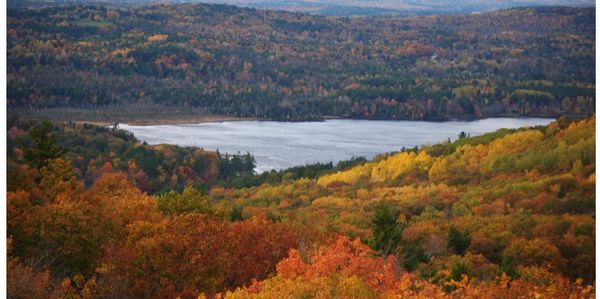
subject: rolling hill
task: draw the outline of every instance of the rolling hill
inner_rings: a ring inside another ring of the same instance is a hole
[[[498,116],[557,116],[567,114],[584,115],[595,109],[594,31],[595,13],[592,8],[522,8],[475,15],[438,16],[403,18],[363,18],[325,17],[299,13],[280,12],[221,5],[182,4],[147,6],[120,10],[106,7],[74,6],[9,10],[8,22],[8,106],[11,111],[55,109],[45,114],[57,119],[72,120],[76,117],[120,121],[110,110],[126,114],[130,117],[145,115],[177,117],[184,113],[208,114],[281,120],[312,120],[333,117],[376,119],[467,119]],[[59,108],[79,108],[80,112],[67,113]]]
[[[547,126],[500,131],[404,151],[315,177],[287,175],[280,181],[239,189],[214,186],[205,192],[189,184],[181,191],[173,190],[151,196],[137,188],[136,164],[150,172],[142,163],[159,151],[170,157],[154,167],[157,172],[188,159],[200,157],[195,149],[150,148],[120,162],[129,164],[128,170],[104,166],[88,185],[75,177],[77,159],[61,157],[47,139],[34,138],[28,146],[11,147],[7,208],[8,214],[8,295],[43,298],[136,297],[200,298],[221,295],[226,298],[424,298],[475,298],[504,297],[595,298],[595,117],[574,121],[563,118]],[[65,130],[80,130],[82,139],[101,134],[116,145],[120,133],[90,126],[83,128],[71,126]],[[33,149],[42,154],[54,153],[51,158],[34,164],[43,156],[26,154]],[[170,184],[164,175],[157,182]],[[18,137],[19,128],[8,132]],[[180,152],[188,155],[173,160]]]

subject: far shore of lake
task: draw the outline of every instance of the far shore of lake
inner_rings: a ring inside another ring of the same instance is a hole
[[[166,125],[175,125],[192,124],[209,123],[231,121],[248,121],[261,120],[256,118],[243,118],[223,116],[211,115],[206,115],[204,116],[195,116],[175,118],[164,118],[142,119],[134,119],[126,121],[119,122],[97,121],[87,121],[83,120],[79,121],[73,121],[74,123],[83,124],[91,124],[101,126],[111,126],[115,124],[115,123],[132,125],[137,126]]]
[[[9,109],[8,115],[17,115],[22,119],[34,119],[38,120],[47,119],[60,122],[71,122],[79,124],[89,124],[101,126],[112,126],[117,123],[135,126],[176,125],[196,124],[220,122],[247,121],[279,121],[267,118],[245,117],[240,117],[200,113],[192,108],[188,112],[183,108],[174,107],[155,109],[150,109],[150,107],[122,107],[125,109],[119,109],[114,107],[95,110],[91,109],[63,108],[54,108],[35,110],[13,110]],[[469,117],[463,118],[437,119],[370,119],[367,120],[412,121],[445,122],[450,121],[463,121],[467,122],[492,118],[550,118],[555,119],[559,116],[553,114],[543,115],[521,115],[509,113],[504,113],[496,115],[480,118]],[[323,116],[323,118],[317,120],[293,121],[294,122],[314,122],[337,119],[351,119],[358,120],[362,118],[355,118],[336,116]],[[588,114],[572,115],[561,115],[566,117],[579,118],[586,117]],[[137,112],[130,115],[123,114],[124,111],[132,109]]]

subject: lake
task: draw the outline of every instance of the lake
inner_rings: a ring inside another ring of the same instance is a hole
[[[492,118],[474,121],[453,121],[443,122],[409,121],[334,120],[320,122],[233,121],[195,124],[134,126],[120,123],[120,128],[130,131],[139,139],[150,144],[159,144],[164,143],[185,146],[195,146],[230,154],[250,152],[256,159],[257,165],[256,171],[260,172],[319,162],[336,162],[360,156],[371,158],[378,154],[397,151],[404,147],[411,147],[437,143],[448,139],[455,140],[462,131],[474,136],[494,131],[501,128],[517,128],[527,126],[546,125],[554,119],[536,118]]]

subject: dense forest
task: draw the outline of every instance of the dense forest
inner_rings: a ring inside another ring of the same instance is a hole
[[[172,190],[183,190],[185,186],[192,185],[201,190],[207,190],[213,186],[220,186],[240,188],[301,178],[315,178],[321,175],[347,169],[367,161],[364,157],[359,157],[334,163],[320,163],[298,166],[282,170],[273,170],[255,175],[255,159],[250,153],[242,154],[223,154],[194,147],[182,147],[168,144],[150,145],[138,141],[130,132],[114,127],[102,127],[89,124],[61,123],[52,123],[48,121],[21,120],[17,118],[11,118],[8,123],[7,145],[8,153],[9,186],[34,169],[21,167],[25,164],[40,166],[40,158],[36,152],[48,151],[48,147],[39,149],[35,146],[44,138],[48,138],[55,147],[53,158],[61,156],[72,165],[75,177],[83,182],[88,186],[105,173],[119,171],[126,173],[128,177],[141,191],[155,194],[159,194]]]
[[[593,8],[546,7],[513,9],[481,14],[402,18],[368,17],[329,17],[219,5],[196,4],[146,6],[122,9],[88,6],[63,6],[38,9],[10,9],[8,13],[8,106],[11,112],[42,112],[54,108],[49,115],[57,119],[68,120],[78,113],[60,113],[63,108],[110,112],[111,107],[134,116],[146,106],[160,116],[160,108],[217,115],[293,121],[322,119],[328,117],[379,119],[417,119],[440,120],[454,118],[464,119],[510,115],[532,116],[585,115],[595,110],[595,13]],[[107,115],[106,120],[120,121],[117,116]]]
[[[180,190],[191,183],[202,190],[220,181],[249,176],[254,173],[255,163],[254,159],[249,153],[229,155],[193,147],[182,147],[164,144],[154,146],[139,142],[131,133],[117,128],[111,128],[82,124],[66,123],[66,124],[13,119],[8,126],[9,186],[13,183],[12,178],[26,176],[29,171],[35,171],[47,157],[38,153],[48,151],[48,145],[41,148],[36,147],[41,141],[49,138],[56,149],[52,157],[62,156],[74,169],[74,175],[88,186],[105,173],[116,171],[126,172],[128,177],[142,192],[159,193],[174,189]],[[34,168],[22,168],[21,162],[35,166]]]
[[[595,116],[579,120],[560,119],[547,126],[498,131],[378,157],[371,161],[357,159],[320,174],[300,172],[256,186],[236,188],[215,184],[205,190],[191,183],[180,189],[152,195],[140,190],[135,173],[117,165],[134,163],[141,170],[148,152],[164,154],[160,169],[168,174],[172,160],[191,168],[196,158],[217,155],[196,149],[150,147],[137,143],[130,149],[131,136],[117,130],[78,125],[41,123],[25,124],[16,121],[9,127],[8,230],[8,298],[325,298],[594,298],[595,270]],[[73,131],[83,139],[94,135],[107,145],[94,145],[94,149],[77,148]],[[111,150],[100,151],[100,147],[113,148],[123,146],[122,157],[112,157]],[[95,157],[87,168],[79,166],[77,156]],[[145,154],[125,154],[138,148]],[[157,181],[170,187],[168,180]]]

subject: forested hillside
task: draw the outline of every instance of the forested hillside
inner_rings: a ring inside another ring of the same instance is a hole
[[[33,121],[24,121],[16,119],[9,122],[7,133],[9,185],[21,183],[19,178],[35,176],[45,158],[63,157],[73,168],[73,174],[88,186],[105,173],[120,171],[126,173],[129,179],[142,191],[152,193],[160,193],[174,189],[180,190],[187,185],[194,185],[199,188],[206,188],[220,181],[241,179],[254,173],[255,163],[254,159],[249,153],[229,155],[193,147],[182,147],[165,144],[151,146],[140,142],[129,132],[115,128],[100,127],[86,124],[67,124]],[[51,155],[42,154],[50,149],[54,149]],[[22,167],[27,164],[35,167]]]
[[[11,161],[24,171],[8,180],[8,293],[10,298],[82,298],[99,297],[122,298],[203,298],[318,298],[329,297],[352,298],[594,298],[595,273],[595,117],[574,121],[562,118],[546,127],[506,130],[401,152],[312,179],[287,177],[279,182],[238,189],[213,186],[206,194],[192,185],[156,196],[141,192],[130,174],[111,167],[89,182],[77,178],[79,169],[42,126],[27,130],[32,142],[19,155],[15,147]],[[9,134],[25,134],[16,125]],[[65,126],[63,134],[82,127]]]
[[[321,119],[326,116],[375,119],[463,119],[507,115],[550,116],[569,114],[584,115],[595,109],[594,81],[595,49],[595,11],[590,8],[532,8],[507,10],[483,14],[405,18],[362,18],[326,17],[295,13],[260,10],[221,5],[185,5],[148,6],[118,10],[104,7],[72,6],[25,10],[10,10],[8,16],[8,107],[12,110],[72,107],[98,111],[112,107],[134,116],[146,106],[159,115],[162,107],[180,107],[181,114],[187,111],[230,116],[291,120]],[[73,116],[58,109],[49,114],[63,120]]]
[[[344,170],[365,162],[365,158],[359,157],[336,163],[320,163],[298,166],[278,171],[274,170],[255,175],[255,159],[250,153],[224,154],[195,147],[183,147],[167,144],[149,145],[139,141],[130,133],[117,127],[101,127],[89,124],[61,123],[42,121],[24,120],[13,118],[8,122],[7,142],[8,154],[8,185],[18,184],[22,177],[36,175],[34,169],[22,166],[26,164],[39,166],[44,158],[62,156],[73,166],[76,178],[82,180],[88,186],[105,173],[120,171],[126,173],[129,179],[143,192],[158,194],[173,190],[181,190],[189,184],[203,190],[217,185],[240,188],[260,185],[264,183],[277,183],[302,177],[315,178],[328,173]],[[42,151],[53,150],[52,155],[39,156]],[[35,145],[42,140],[45,147],[39,148]]]

